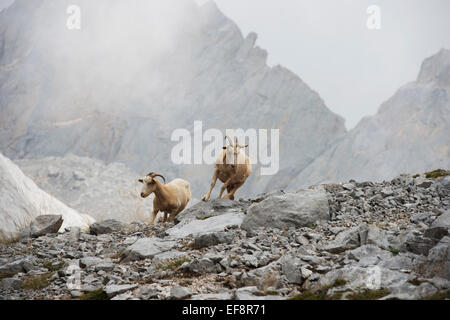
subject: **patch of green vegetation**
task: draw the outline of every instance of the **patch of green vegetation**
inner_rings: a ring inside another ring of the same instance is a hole
[[[45,274],[29,277],[23,282],[22,287],[23,289],[30,290],[36,290],[46,288],[50,283],[49,279],[52,277],[53,273],[54,272],[45,273]]]
[[[274,296],[279,295],[279,292],[274,290],[267,290],[265,291],[259,291],[253,292],[253,295],[258,296],[267,296],[269,295]]]
[[[425,177],[428,178],[436,178],[450,175],[450,171],[449,170],[437,169],[429,172],[427,172],[425,173]]]
[[[344,279],[338,278],[339,279],[335,279],[335,280],[331,287],[334,288],[343,286],[348,283],[348,281]]]
[[[340,291],[335,293],[331,295],[330,296],[330,300],[341,300],[343,294],[344,293]]]
[[[47,261],[43,263],[43,267],[49,270],[50,271],[57,271],[61,269],[64,265],[65,263],[62,261]]]
[[[183,258],[172,260],[168,263],[164,265],[158,266],[158,269],[165,270],[172,270],[176,269],[182,265],[183,263],[191,261],[190,260],[190,259],[186,257],[183,257]]]
[[[81,295],[80,298],[82,300],[108,300],[108,298],[106,293],[103,288],[99,288],[99,289],[93,291],[87,292]]]
[[[18,273],[19,272],[5,271],[0,273],[0,281],[5,278],[10,278],[14,276],[14,275]]]
[[[430,296],[425,298],[424,300],[443,300],[450,299],[450,290],[446,290],[448,291],[442,291],[434,294]]]
[[[307,290],[303,292],[292,297],[288,298],[288,300],[340,300],[344,291],[339,291],[332,294],[328,296],[328,290],[332,288],[336,288],[341,287],[348,283],[348,281],[344,279],[338,278],[330,285],[324,286],[316,291]]]
[[[374,290],[366,289],[361,291],[350,293],[346,298],[350,300],[377,300],[391,293],[388,289],[382,289]]]
[[[322,290],[316,291],[318,292],[313,292],[309,290],[306,290],[301,293],[287,299],[290,300],[327,300],[328,296]]]
[[[398,255],[400,251],[398,250],[400,249],[394,248],[390,248],[390,252],[394,255]]]
[[[414,179],[419,177],[420,175],[421,174],[416,174],[412,176]]]

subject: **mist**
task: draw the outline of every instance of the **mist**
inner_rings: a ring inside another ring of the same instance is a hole
[[[448,16],[450,9],[450,2],[445,0],[399,0],[395,1],[383,0],[322,0],[318,1],[300,0],[216,0],[217,5],[224,13],[238,24],[244,34],[254,31],[259,35],[257,44],[269,52],[268,61],[269,65],[281,64],[296,73],[309,85],[320,94],[329,108],[346,119],[346,127],[353,128],[362,117],[376,113],[380,105],[396,92],[399,87],[416,79],[423,60],[439,51],[442,47],[450,48],[450,20]],[[366,25],[369,16],[366,11],[370,5],[379,5],[381,12],[381,30],[369,30]],[[205,3],[205,0],[197,0],[198,3]]]

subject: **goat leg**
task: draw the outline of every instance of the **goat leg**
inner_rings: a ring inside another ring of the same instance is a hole
[[[237,190],[243,185],[243,181],[242,183],[237,183],[233,185],[230,189],[227,189],[228,194],[223,197],[232,200],[234,200],[234,195]]]
[[[232,180],[231,178],[229,179],[222,185],[219,196],[218,195],[218,199],[222,198],[222,195],[227,187],[231,184]]]
[[[215,186],[217,179],[217,170],[214,170],[214,172],[211,183],[209,191],[203,196],[202,201],[208,201],[210,197],[212,191]]]
[[[159,210],[157,208],[156,210],[154,209],[152,213],[151,219],[150,220],[149,225],[152,225],[153,224]]]

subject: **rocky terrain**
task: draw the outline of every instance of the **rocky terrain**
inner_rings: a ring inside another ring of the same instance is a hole
[[[50,194],[41,189],[35,184],[33,180],[26,176],[17,165],[0,153],[0,241],[17,238],[19,232],[28,226],[38,215],[53,215],[57,214],[62,216],[63,221],[60,226],[64,231],[64,228],[75,226],[85,230],[89,230],[89,225],[96,221],[91,216],[85,213],[79,212],[68,206]]]
[[[113,220],[107,220],[93,224],[88,234],[73,226],[60,233],[52,233],[51,225],[59,222],[58,218],[40,221],[35,224],[35,233],[14,243],[3,244],[0,253],[0,297],[6,299],[291,299],[448,299],[450,287],[450,172],[437,171],[426,175],[402,175],[392,180],[379,183],[350,181],[342,184],[326,184],[295,192],[277,191],[238,201],[223,199],[197,203],[178,215],[175,223],[159,223],[149,227],[143,222],[124,223]]]

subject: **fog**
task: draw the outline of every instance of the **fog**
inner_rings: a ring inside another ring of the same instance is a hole
[[[421,63],[425,58],[434,54],[443,47],[450,48],[450,21],[449,17],[450,1],[444,0],[338,0],[215,0],[219,7],[224,13],[238,24],[244,34],[253,31],[259,35],[257,44],[269,52],[268,61],[270,65],[280,64],[292,70],[321,95],[328,107],[345,118],[347,127],[353,127],[364,116],[374,114],[382,102],[388,99],[401,86],[417,77]],[[381,10],[381,30],[369,30],[366,25],[368,17],[366,10],[371,5],[378,5]],[[198,3],[204,3],[204,0],[197,0]]]

